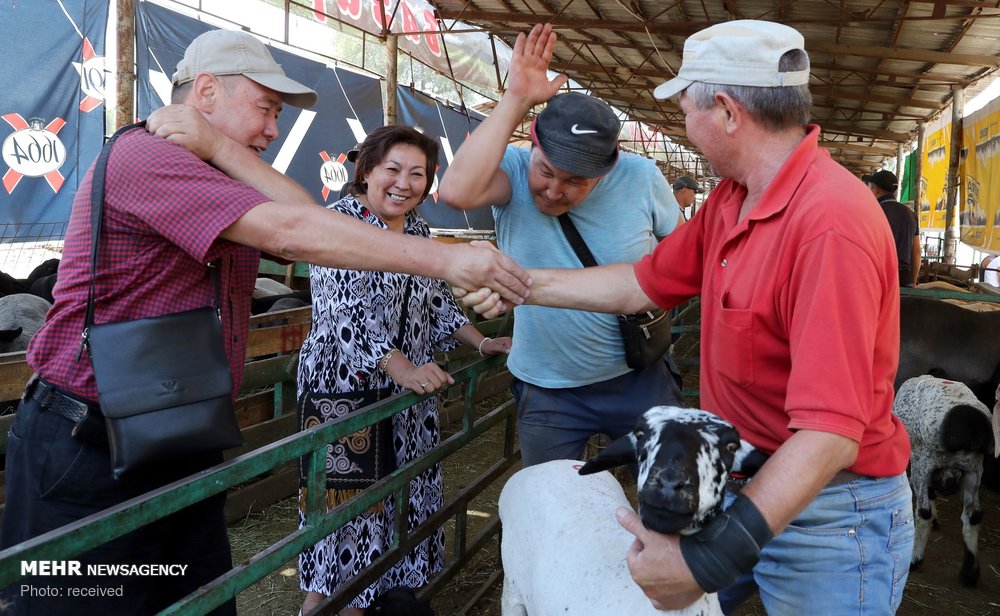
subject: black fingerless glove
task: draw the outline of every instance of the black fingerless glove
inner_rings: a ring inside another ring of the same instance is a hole
[[[683,558],[700,587],[707,593],[716,592],[732,584],[742,575],[751,571],[759,559],[761,550],[773,536],[761,513],[749,498],[741,494],[735,500],[731,506],[713,519],[697,533],[681,537],[680,546]]]

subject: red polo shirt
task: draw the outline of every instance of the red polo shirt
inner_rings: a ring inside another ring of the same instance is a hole
[[[220,233],[251,208],[270,199],[263,194],[227,177],[183,148],[137,128],[119,137],[108,160],[96,293],[95,323],[104,323],[152,317],[211,305],[214,293],[206,263],[220,258],[220,301],[225,339],[234,382],[234,396],[241,382],[252,291],[259,264],[259,251],[218,238]],[[42,378],[65,391],[94,402],[98,398],[89,356],[79,352],[90,273],[90,208],[92,167],[77,191],[69,223],[52,306],[43,325],[31,339],[26,360]]]
[[[868,188],[816,145],[820,127],[813,126],[769,185],[757,206],[745,220],[736,222],[747,188],[729,179],[718,185],[694,218],[661,241],[655,252],[634,266],[639,285],[656,304],[667,307],[701,294],[701,358],[700,391],[702,406],[735,424],[745,440],[772,453],[799,428],[845,435],[861,445],[857,460],[850,470],[873,477],[903,473],[910,457],[909,439],[900,421],[891,413],[899,347],[899,294],[895,247],[886,219]]]

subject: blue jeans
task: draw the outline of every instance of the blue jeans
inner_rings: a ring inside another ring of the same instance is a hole
[[[225,492],[211,497],[70,559],[80,561],[83,575],[38,575],[16,582],[2,590],[3,599],[11,603],[4,616],[58,615],[140,616],[157,612],[232,568],[224,514]],[[8,547],[60,527],[220,462],[221,452],[193,457],[113,480],[108,449],[84,443],[71,436],[72,422],[42,408],[36,400],[28,398],[21,401],[10,433],[6,457],[6,505],[0,530],[0,547]],[[187,564],[182,575],[157,577],[146,575],[87,575],[89,565]],[[235,615],[235,602],[231,600],[211,612],[212,616]],[[105,596],[70,596],[81,590],[90,593],[103,592]]]
[[[681,406],[680,390],[666,359],[656,362],[642,371],[632,371],[609,380],[574,388],[554,389],[535,386],[515,378],[510,385],[517,407],[519,439],[524,467],[558,459],[580,459],[587,442],[594,434],[603,433],[614,439],[632,431],[640,415],[653,406],[664,405]]]
[[[901,602],[913,548],[914,530],[911,492],[905,473],[896,476],[881,478],[861,478],[845,483],[825,487],[811,504],[784,530],[763,548],[761,559],[751,574],[718,594],[727,615],[758,587],[762,602],[769,616],[813,614],[836,616],[894,614]],[[732,493],[726,493],[727,507],[734,497]]]

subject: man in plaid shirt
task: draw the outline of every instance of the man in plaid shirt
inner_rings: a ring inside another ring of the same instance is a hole
[[[383,233],[369,225],[316,206],[308,192],[261,161],[260,155],[278,135],[277,118],[284,103],[308,108],[318,100],[315,91],[288,78],[261,42],[243,31],[212,31],[198,37],[188,48],[173,77],[173,104],[153,114],[145,130],[137,128],[120,135],[108,159],[101,243],[95,293],[95,324],[160,316],[210,305],[217,298],[205,263],[219,261],[219,303],[235,392],[240,388],[251,297],[261,252],[289,261],[304,261],[331,267],[404,272],[440,278],[465,288],[498,288],[505,301],[518,304],[527,293],[527,273],[487,245],[447,245],[421,238]],[[81,352],[81,335],[90,277],[90,173],[78,190],[68,229],[54,303],[44,325],[30,342],[27,358],[36,373],[26,390],[10,433],[6,461],[7,505],[0,534],[0,545],[7,548],[220,462],[222,452],[190,457],[114,480],[97,404],[97,389],[88,355]],[[58,590],[39,597],[19,582],[4,590],[12,614],[146,614],[156,612],[232,568],[220,494],[78,556],[84,575],[39,577],[28,581]],[[171,564],[183,567],[183,574],[171,577],[85,575],[90,564],[134,565]],[[236,614],[232,600],[212,614]]]

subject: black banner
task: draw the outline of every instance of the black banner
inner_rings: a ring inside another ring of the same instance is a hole
[[[6,60],[4,70],[0,71],[0,176],[0,242],[59,239],[65,231],[75,190],[103,144],[105,86],[108,74],[105,67],[104,46],[109,2],[96,0],[33,0],[29,2],[0,2],[0,39],[3,43]]]

